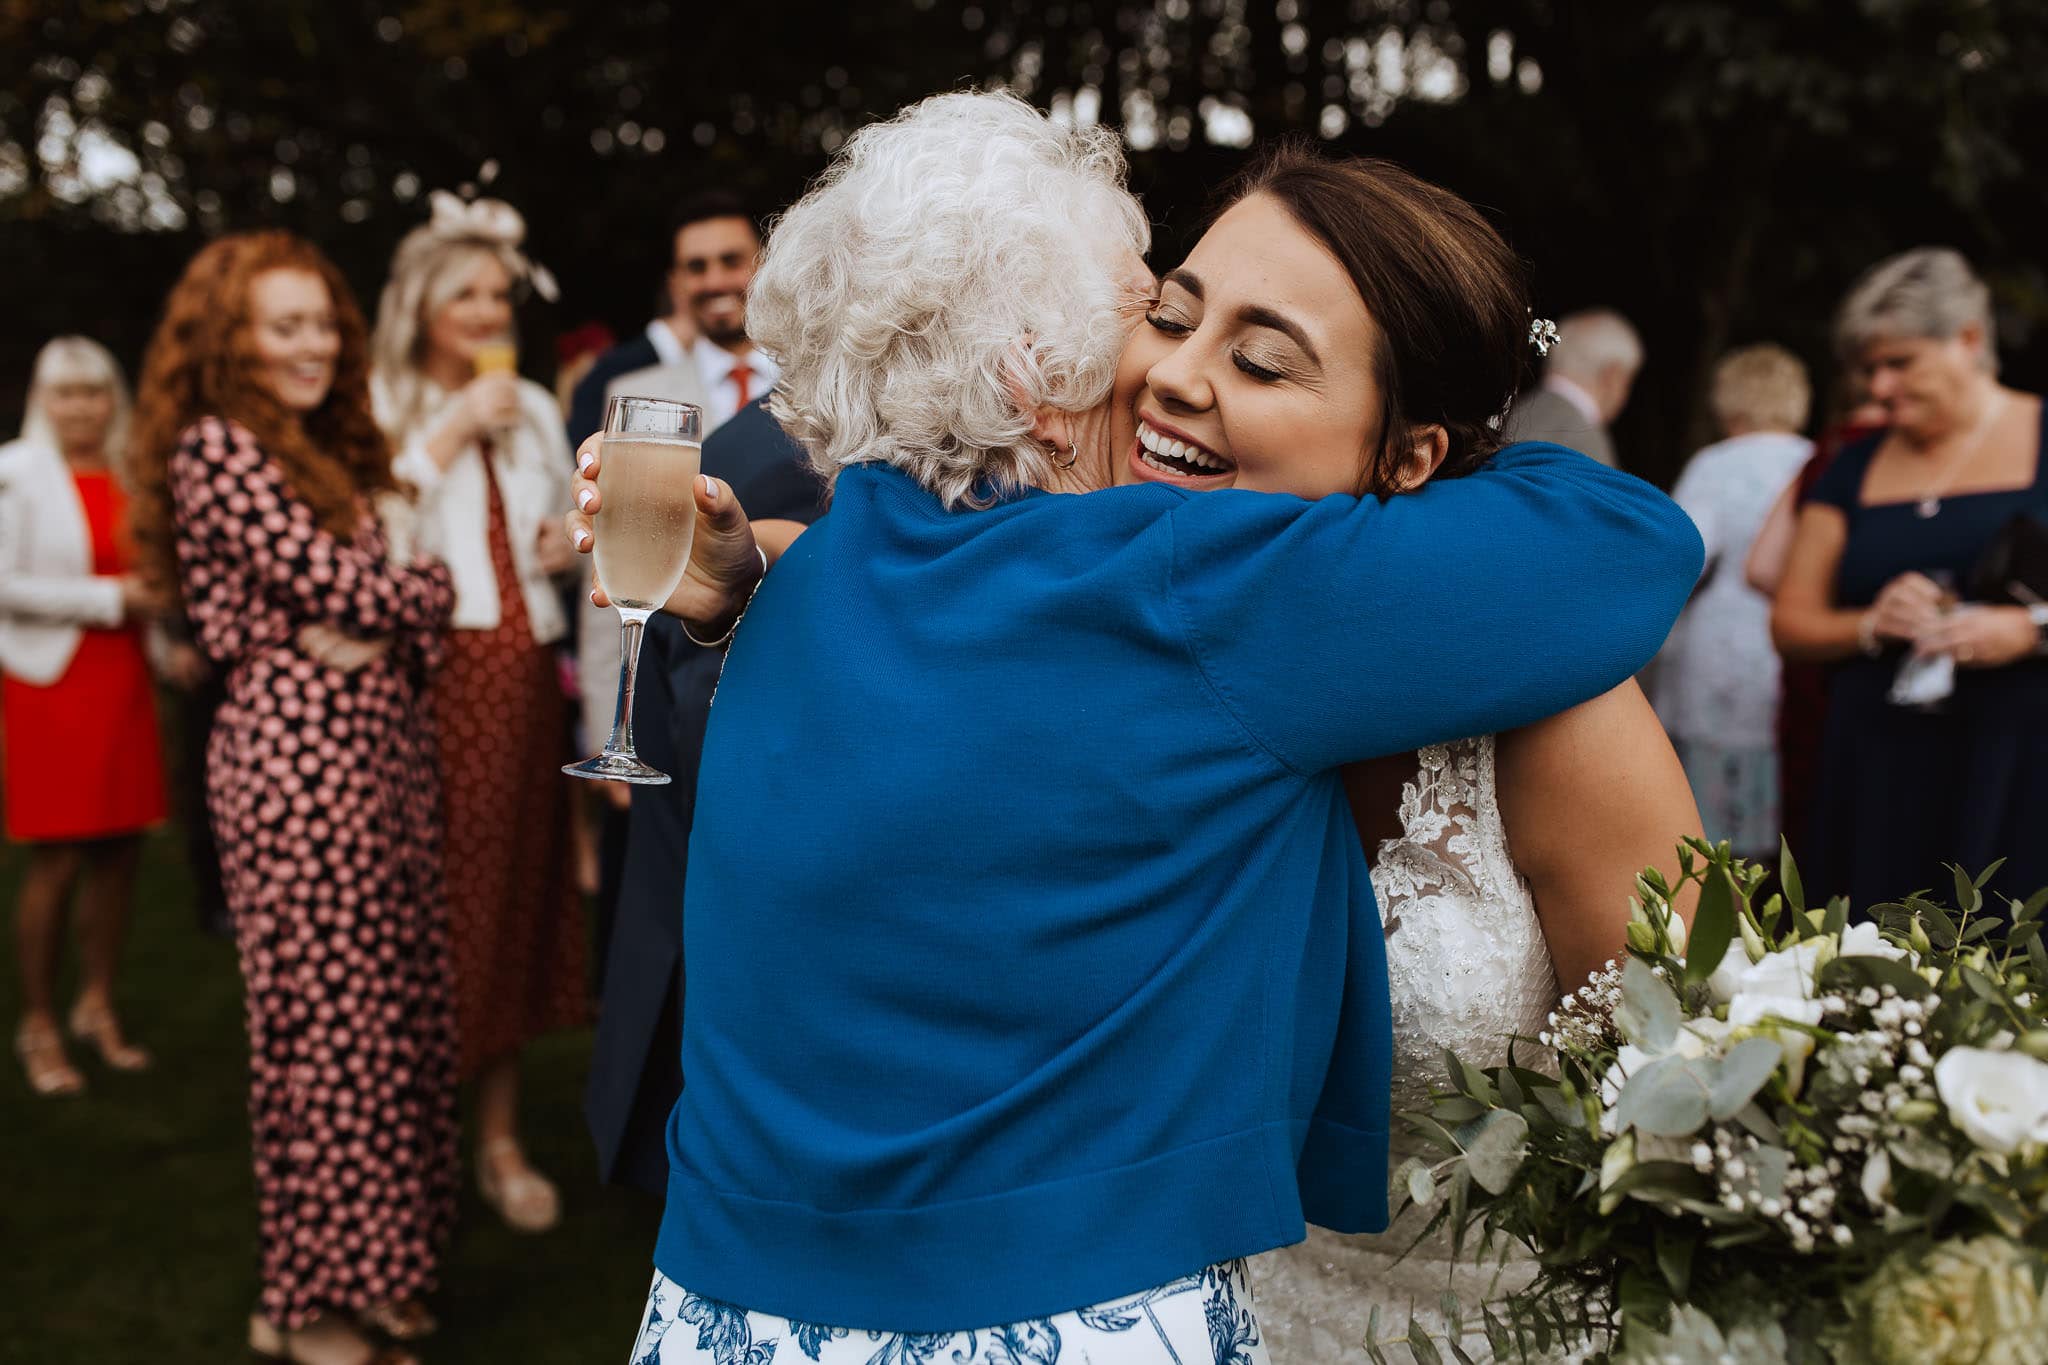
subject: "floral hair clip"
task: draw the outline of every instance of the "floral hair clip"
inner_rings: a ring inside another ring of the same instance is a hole
[[[1560,334],[1556,323],[1549,319],[1532,316],[1528,336],[1529,343],[1540,357],[1546,357],[1551,349],[1558,343]]]

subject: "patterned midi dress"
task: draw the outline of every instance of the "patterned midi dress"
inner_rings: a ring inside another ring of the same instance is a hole
[[[452,629],[445,638],[445,658],[431,689],[444,782],[445,879],[449,902],[461,1076],[468,1078],[540,1036],[586,1023],[588,1011],[587,931],[570,879],[569,781],[557,772],[570,757],[569,713],[552,647],[535,642],[515,564],[505,510],[496,479],[487,476],[487,537],[500,606],[499,624],[489,629]]]
[[[453,595],[443,566],[387,567],[382,533],[366,510],[350,540],[329,534],[246,428],[210,417],[187,431],[169,466],[181,587],[200,645],[225,673],[227,694],[209,739],[207,787],[244,981],[251,1060],[250,1097],[264,1316],[290,1330],[324,1315],[413,1299],[431,1290],[454,1213],[456,1178],[455,1055],[447,926],[439,851],[439,782],[423,687]],[[301,628],[317,623],[393,644],[382,657],[350,674],[314,662],[294,643]]]

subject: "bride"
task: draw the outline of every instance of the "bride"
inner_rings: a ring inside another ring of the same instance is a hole
[[[1417,493],[1427,482],[1467,473],[1493,452],[1498,437],[1427,419],[1458,405],[1428,390],[1463,362],[1399,366],[1400,387],[1386,382],[1397,361],[1373,356],[1370,377],[1343,383],[1340,356],[1393,347],[1377,317],[1415,317],[1413,285],[1388,268],[1402,253],[1480,251],[1498,240],[1470,206],[1381,162],[1327,162],[1279,153],[1258,164],[1180,269],[1169,273],[1121,363],[1114,410],[1132,415],[1134,447],[1119,477],[1203,490],[1237,488],[1318,498],[1335,493]],[[1672,872],[1675,844],[1701,825],[1683,770],[1641,691],[1633,684],[1531,727],[1354,766],[1344,781],[1382,912],[1394,1021],[1393,1112],[1415,1111],[1442,1085],[1445,1048],[1482,1067],[1505,1063],[1510,1036],[1537,1034],[1562,993],[1621,952],[1634,876],[1653,863]],[[1410,1316],[1441,1334],[1446,1289],[1468,1310],[1520,1283],[1497,1259],[1453,1261],[1448,1234],[1433,1236],[1402,1258],[1428,1219],[1413,1209],[1381,1235],[1345,1237],[1311,1226],[1308,1240],[1253,1261],[1258,1312],[1274,1365],[1322,1365],[1366,1359],[1367,1321],[1377,1307],[1383,1344],[1406,1336]],[[1442,217],[1425,237],[1404,234],[1402,205],[1432,195]],[[1461,687],[1455,639],[1445,639],[1445,671],[1418,686]],[[1486,1358],[1484,1338],[1470,1331],[1460,1344],[1474,1359]],[[1411,1155],[1397,1120],[1392,1160]]]

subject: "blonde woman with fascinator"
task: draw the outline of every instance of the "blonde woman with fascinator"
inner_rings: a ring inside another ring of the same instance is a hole
[[[547,778],[569,753],[568,715],[553,653],[567,626],[557,579],[573,571],[573,553],[554,513],[567,495],[573,465],[553,395],[511,371],[514,297],[530,288],[552,299],[554,281],[520,252],[524,221],[508,204],[435,192],[432,218],[401,241],[380,301],[373,340],[372,399],[394,451],[394,473],[414,490],[412,502],[385,501],[394,538],[447,561],[457,594],[446,660],[431,691],[444,775],[445,871],[451,914],[458,1033],[464,1077],[477,1081],[477,1177],[483,1196],[515,1230],[542,1232],[559,1218],[557,1191],[527,1161],[517,1131],[520,1050],[535,1037],[582,1022],[586,1006],[585,933],[570,880],[567,784]]]
[[[53,1005],[64,907],[76,887],[85,979],[69,1025],[115,1071],[136,1071],[149,1065],[149,1053],[127,1042],[113,1006],[113,978],[132,903],[141,831],[163,820],[167,811],[155,706],[141,625],[164,612],[169,600],[135,573],[122,465],[131,403],[118,364],[104,347],[82,336],[50,341],[37,356],[21,438],[0,447],[0,721],[4,721],[6,838],[28,845],[28,863],[16,904],[24,1008],[14,1044],[34,1093],[52,1097],[82,1093],[86,1080],[67,1058]]]

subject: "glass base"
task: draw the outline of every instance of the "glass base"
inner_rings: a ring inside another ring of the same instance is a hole
[[[562,771],[569,776],[597,780],[608,780],[640,785],[664,785],[673,782],[671,776],[642,762],[634,754],[608,751],[578,763],[563,766]]]

